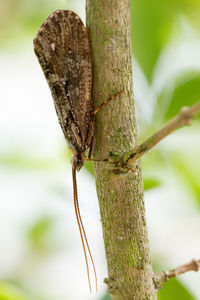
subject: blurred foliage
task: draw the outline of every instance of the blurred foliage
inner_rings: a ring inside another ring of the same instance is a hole
[[[145,177],[143,178],[144,186],[144,190],[147,190],[152,189],[161,185],[161,182],[156,178],[150,177],[152,178]]]
[[[111,300],[110,296],[107,292],[104,297],[99,300]]]
[[[167,2],[156,0],[151,1],[145,0],[131,0],[132,18],[132,46],[133,52],[136,58],[148,79],[151,80],[153,70],[161,50],[167,41],[171,32],[172,28],[172,21],[174,12],[170,9],[170,5],[169,1]]]
[[[200,18],[199,20],[200,2],[197,0],[193,0],[189,1],[185,0],[171,0],[167,1],[153,0],[131,0],[132,29],[132,46],[133,52],[142,69],[149,81],[151,81],[154,69],[160,54],[162,50],[171,37],[175,22],[183,15],[199,30],[200,28]]]
[[[189,191],[189,192],[192,196],[191,199],[194,199],[196,205],[199,209],[200,212],[200,182],[199,177],[200,179],[200,164],[199,160],[195,161],[191,158],[189,158],[182,154],[175,152],[170,154],[170,158],[174,167],[174,169],[181,180],[182,182],[182,186]]]
[[[33,0],[35,1],[27,0],[14,0],[4,1],[0,0],[0,41],[1,47],[7,45],[11,46],[17,43],[20,45],[20,38],[29,37],[36,34],[43,21],[47,18],[47,16],[55,10],[61,8],[66,7],[68,1],[66,0],[64,2],[60,0],[49,1],[47,0]]]
[[[0,154],[0,162],[1,166],[11,167],[13,168],[28,169],[32,170],[37,169],[37,170],[42,169],[40,170],[49,169],[56,166],[53,165],[53,164],[52,160],[48,160],[45,158],[44,157],[41,159],[30,157],[24,154],[15,152],[16,153],[12,153]]]
[[[191,77],[190,77],[190,73],[184,74],[178,78],[177,82],[175,82],[175,87],[174,92],[171,99],[170,104],[166,113],[166,119],[170,119],[171,118],[180,111],[181,108],[185,106],[190,106],[197,102],[200,98],[200,72],[198,72],[195,77],[193,73]],[[196,118],[200,118],[200,114],[198,114]]]
[[[166,283],[164,284],[162,289],[158,292],[158,300],[179,300],[177,299],[186,300],[195,300],[194,296],[189,292],[179,280],[175,279],[171,279]]]
[[[94,176],[94,170],[93,163],[88,161],[85,161],[84,166],[85,168],[89,173],[90,174],[93,176]]]
[[[163,120],[167,121],[173,117],[180,112],[181,108],[185,106],[190,106],[197,102],[200,98],[200,72],[194,71],[188,71],[185,73],[178,74],[177,78],[172,78],[166,85],[163,89],[158,97],[157,102],[154,118],[155,120],[161,116],[162,116]],[[200,119],[200,114],[197,114],[196,119]]]
[[[0,282],[0,300],[34,300],[31,298],[24,292],[19,288],[10,283],[4,282]],[[33,299],[35,300],[37,300],[37,299]]]
[[[175,37],[174,33],[178,36],[181,32],[180,20],[183,17],[192,25],[194,30],[200,31],[200,0],[171,0],[167,1],[151,0],[131,0],[132,38],[132,45],[133,53],[139,66],[144,74],[150,90],[154,91],[155,70],[158,65],[163,52],[170,44]],[[13,50],[13,45],[21,46],[21,41],[27,37],[32,39],[47,16],[55,10],[61,8],[67,9],[68,0],[58,0],[54,1],[42,0],[10,0],[6,1],[0,0],[0,39],[1,49]],[[191,105],[200,99],[200,72],[196,68],[179,72],[164,82],[162,89],[157,94],[155,93],[151,106],[155,106],[151,121],[148,126],[148,132],[144,132],[142,127],[143,137],[153,133],[160,128],[160,126],[178,113],[183,106],[187,105]],[[193,161],[188,161],[182,148],[178,154],[173,148],[169,155],[166,155],[166,150],[159,146],[143,158],[144,174],[144,189],[149,190],[165,184],[155,173],[161,170],[166,173],[172,172],[177,175],[177,180],[181,179],[183,186],[189,190],[194,197],[199,208],[200,207],[199,158],[198,150],[193,157]],[[43,254],[47,255],[52,248],[52,242],[51,237],[54,221],[50,216],[41,216],[26,232],[27,240],[30,246],[31,253]],[[16,151],[10,154],[1,154],[0,158],[0,162],[3,166],[33,170],[36,169],[41,170],[54,166],[51,161],[45,158],[41,160],[36,158],[29,157]],[[175,279],[166,283],[163,288],[158,294],[158,300],[193,300],[195,299],[182,283]],[[13,285],[6,282],[0,282],[0,300],[29,300],[30,298]],[[90,174],[94,175],[93,166],[92,162],[85,162],[85,168]],[[71,158],[71,151],[65,147],[62,157],[69,161]],[[109,300],[111,297],[107,294],[100,300]],[[158,78],[162,74],[156,74]],[[200,120],[200,115],[196,118]],[[166,68],[170,68],[169,64]],[[148,98],[146,102],[151,100]]]
[[[54,224],[54,220],[51,217],[47,216],[41,216],[29,229],[27,233],[28,240],[30,244],[32,249],[35,251],[35,250],[45,252],[49,251],[51,248],[49,243],[49,239],[51,236],[51,232]]]

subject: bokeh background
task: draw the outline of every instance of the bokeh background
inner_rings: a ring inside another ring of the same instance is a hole
[[[1,88],[0,127],[0,300],[84,300],[88,299],[109,300],[103,280],[107,275],[100,218],[94,180],[91,170],[92,166],[87,164],[78,175],[79,198],[82,215],[95,260],[99,281],[99,293],[89,294],[85,265],[73,207],[70,154],[58,123],[49,89],[33,51],[32,41],[42,23],[50,13],[59,8],[74,10],[85,21],[85,2],[81,0],[33,0],[0,0],[0,84]],[[190,105],[200,99],[200,0],[170,0],[166,1],[152,0],[132,0],[131,4],[134,86],[139,136],[141,142],[179,112],[181,106]],[[174,133],[143,158],[143,170],[147,218],[153,263],[155,271],[167,270],[200,256],[200,115],[195,118],[192,126],[181,129]],[[170,280],[158,296],[158,300],[200,300],[200,273],[190,272],[175,280]]]

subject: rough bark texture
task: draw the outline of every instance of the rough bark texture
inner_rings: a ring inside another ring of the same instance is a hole
[[[110,96],[121,90],[125,90],[122,94],[101,109],[96,115],[94,157],[98,159],[110,157],[120,159],[123,153],[134,148],[137,143],[137,133],[135,119],[132,79],[132,66],[130,46],[130,5],[129,0],[87,0],[87,25],[90,29],[90,34],[92,50],[93,74],[93,95],[96,106],[100,104]],[[96,163],[95,167],[97,191],[99,200],[104,239],[109,277],[106,281],[110,293],[113,300],[131,299],[138,300],[156,299],[152,277],[153,277],[150,259],[143,195],[143,185],[141,173],[141,165],[138,161],[134,166],[135,172],[127,172],[116,174],[113,170],[113,166],[107,163]]]

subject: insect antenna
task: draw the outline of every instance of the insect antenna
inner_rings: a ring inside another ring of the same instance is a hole
[[[81,216],[79,207],[78,198],[77,186],[76,177],[76,170],[74,166],[72,166],[72,174],[73,182],[74,200],[74,205],[76,217],[80,234],[84,253],[87,271],[88,280],[90,291],[91,293],[91,284],[90,277],[89,268],[86,250],[85,244],[86,242],[86,244],[89,254],[93,267],[95,277],[96,291],[97,293],[98,289],[97,282],[97,277],[96,270],[94,262],[89,245],[84,227]],[[85,238],[85,241],[84,240]]]

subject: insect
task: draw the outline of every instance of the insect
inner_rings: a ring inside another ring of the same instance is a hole
[[[87,29],[84,25],[79,16],[73,12],[68,10],[57,10],[50,15],[42,25],[34,40],[34,50],[46,78],[52,94],[57,115],[59,122],[69,146],[73,153],[72,166],[73,191],[75,212],[82,243],[86,264],[89,287],[91,292],[91,287],[89,269],[86,249],[87,249],[93,266],[96,286],[97,291],[97,278],[95,266],[81,217],[79,208],[76,177],[76,171],[79,171],[83,165],[86,158],[86,151],[91,148],[94,130],[94,119],[95,115],[102,106],[123,92],[123,91],[118,92],[106,100],[98,107],[94,108],[91,95],[92,85],[92,68],[90,44]],[[109,161],[108,158],[102,161]]]
[[[73,153],[72,166],[73,187],[75,212],[81,238],[86,264],[89,286],[91,292],[91,287],[89,269],[86,248],[87,247],[94,271],[96,286],[97,291],[97,278],[95,266],[86,235],[79,209],[76,178],[76,171],[80,170],[84,163],[86,151],[89,149],[93,138],[94,124],[93,104],[91,96],[92,82],[92,67],[90,46],[87,29],[82,22],[79,16],[73,12],[68,10],[57,10],[50,15],[42,25],[34,40],[34,50],[46,78],[52,94],[59,122],[69,146]]]

